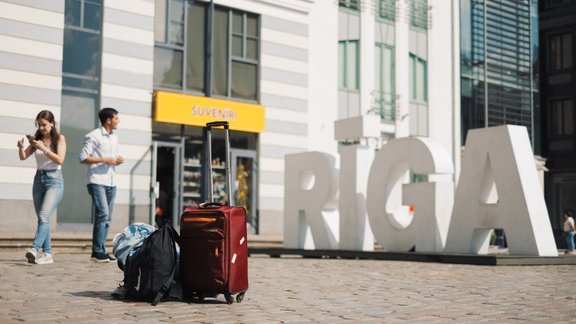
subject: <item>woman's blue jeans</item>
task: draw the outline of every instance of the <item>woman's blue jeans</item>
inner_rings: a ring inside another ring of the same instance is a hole
[[[574,251],[575,246],[574,239],[575,232],[572,230],[566,232],[567,246],[567,250],[570,251]]]
[[[37,170],[33,184],[33,200],[38,222],[34,241],[32,247],[38,251],[42,248],[45,253],[51,253],[50,218],[57,207],[62,198],[64,189],[64,183],[61,170],[55,170],[51,171],[45,170]]]
[[[87,184],[88,191],[92,198],[92,202],[95,209],[95,216],[93,229],[92,250],[93,253],[106,253],[105,245],[108,234],[113,210],[113,206],[116,193],[116,187],[94,184]]]

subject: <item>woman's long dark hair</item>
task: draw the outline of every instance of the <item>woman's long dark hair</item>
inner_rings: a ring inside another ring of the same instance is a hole
[[[51,150],[55,153],[57,153],[57,150],[59,138],[59,134],[57,130],[54,116],[52,112],[47,110],[43,110],[38,113],[35,121],[37,126],[40,119],[44,119],[51,123],[53,126],[50,133],[51,141]],[[42,135],[38,129],[35,134],[35,140],[42,140]]]

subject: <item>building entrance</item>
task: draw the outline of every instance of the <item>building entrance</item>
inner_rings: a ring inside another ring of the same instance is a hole
[[[151,207],[150,223],[160,225],[170,222],[174,228],[179,229],[179,218],[185,208],[194,207],[208,200],[208,165],[206,159],[205,135],[201,127],[187,127],[178,134],[170,133],[166,131],[157,134],[156,139],[153,143],[152,180]],[[252,133],[231,131],[231,146],[230,155],[233,197],[227,197],[225,183],[225,151],[223,134],[222,130],[215,130],[212,139],[212,172],[213,188],[212,196],[214,201],[241,206],[247,209],[247,220],[248,232],[258,233],[257,189],[258,185],[258,176],[256,142],[256,135]]]
[[[180,196],[181,188],[181,169],[182,143],[154,141],[153,146],[153,172],[152,181],[154,188],[151,199],[152,204],[151,213],[151,219],[156,225],[160,226],[166,223],[170,223],[177,228],[179,227],[179,218],[182,211],[182,200]]]

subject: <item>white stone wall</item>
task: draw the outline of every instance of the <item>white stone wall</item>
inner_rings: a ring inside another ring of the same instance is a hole
[[[33,230],[36,226],[36,218],[32,204],[32,186],[36,165],[33,158],[23,161],[19,161],[16,142],[26,134],[32,134],[36,131],[35,118],[39,111],[47,109],[54,113],[57,123],[60,119],[61,70],[64,18],[64,2],[55,0],[46,1],[32,0],[10,1],[0,1],[0,230]]]

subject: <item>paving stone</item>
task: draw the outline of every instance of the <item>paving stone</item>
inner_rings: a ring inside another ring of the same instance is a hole
[[[122,280],[122,273],[115,263],[101,264],[92,263],[85,254],[58,254],[54,264],[43,266],[28,264],[22,253],[0,252],[0,323],[23,321],[77,323],[112,323],[149,322],[186,323],[387,323],[404,322],[423,323],[522,322],[527,321],[565,323],[574,322],[576,304],[574,266],[567,265],[549,266],[485,266],[393,261],[296,258],[273,258],[254,256],[249,259],[250,287],[243,302],[227,305],[222,295],[202,303],[164,302],[155,307],[143,302],[113,300],[110,294]]]

